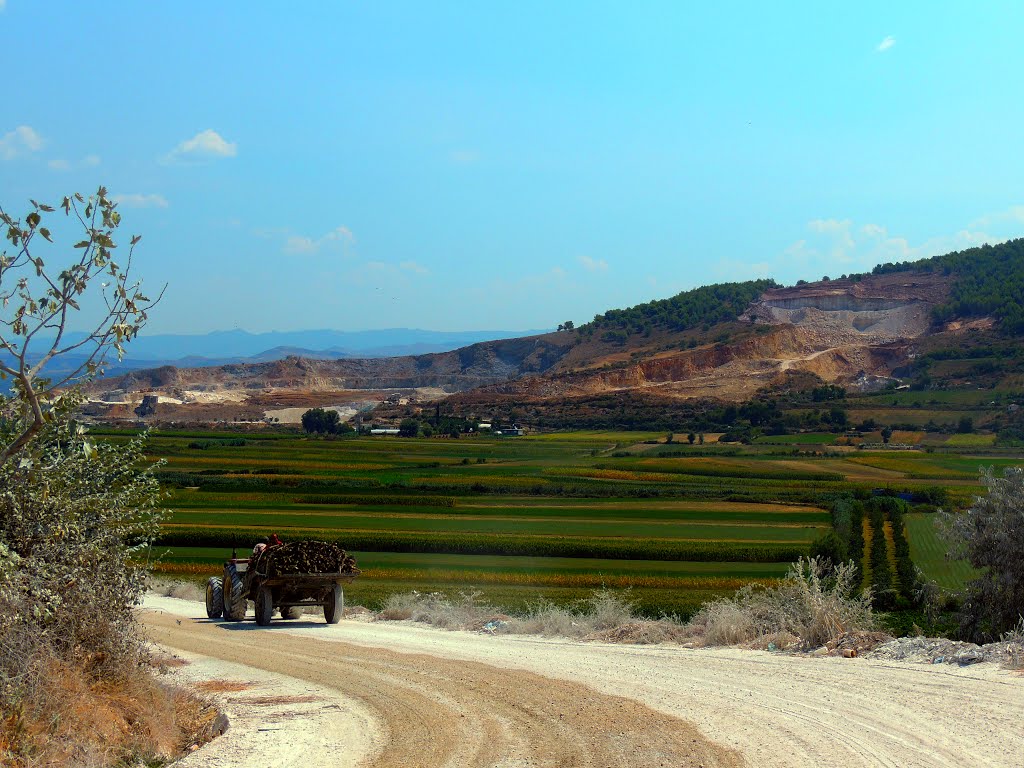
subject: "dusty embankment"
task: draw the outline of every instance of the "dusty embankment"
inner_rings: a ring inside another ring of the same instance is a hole
[[[165,598],[148,598],[144,620],[153,638],[162,644],[286,674],[338,692],[339,707],[363,707],[377,731],[364,739],[367,765],[525,766],[540,765],[960,766],[1017,766],[1024,743],[1019,724],[1024,716],[1024,678],[988,663],[963,668],[836,658],[809,658],[730,649],[690,650],[672,646],[623,646],[530,637],[494,637],[398,624],[345,621],[334,627],[313,621],[276,623],[267,629],[207,621],[199,604]],[[192,768],[233,765],[229,762],[202,762],[206,748],[189,759]],[[317,761],[308,751],[303,762]]]

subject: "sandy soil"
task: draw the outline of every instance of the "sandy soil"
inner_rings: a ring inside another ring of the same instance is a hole
[[[300,424],[302,415],[308,411],[309,407],[289,407],[277,409],[264,410],[264,418],[276,418],[281,424]],[[344,422],[348,421],[359,412],[357,409],[349,406],[341,406],[334,405],[330,406],[321,406],[326,410],[333,410],[337,412],[341,421]]]
[[[800,657],[732,649],[690,650],[674,646],[622,646],[531,637],[495,637],[402,624],[347,621],[332,627],[318,621],[277,622],[267,629],[207,621],[198,603],[150,597],[144,619],[153,638],[162,644],[279,672],[339,691],[339,706],[366,708],[377,730],[362,743],[380,745],[380,752],[366,751],[365,765],[472,766],[580,765],[921,766],[1018,766],[1024,741],[1020,726],[1024,711],[1024,678],[988,663],[962,668],[853,659]],[[201,762],[208,747],[195,754],[191,768],[233,765],[227,762]]]
[[[355,699],[340,697],[335,689],[207,656],[176,650],[173,655],[187,662],[186,666],[172,669],[169,674],[175,682],[192,686],[204,695],[217,698],[219,709],[229,718],[229,727],[225,734],[175,764],[183,768],[225,768],[254,765],[253,755],[259,755],[259,765],[274,768],[308,765],[309,755],[330,755],[329,765],[339,768],[353,768],[380,751],[381,735],[370,712]]]

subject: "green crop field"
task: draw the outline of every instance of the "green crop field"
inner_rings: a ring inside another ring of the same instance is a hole
[[[544,599],[563,603],[581,599],[597,588],[626,589],[644,613],[692,613],[701,603],[746,584],[779,578],[792,560],[809,552],[813,540],[830,529],[829,502],[835,495],[878,488],[914,492],[942,485],[956,504],[979,492],[978,466],[1015,464],[1013,457],[979,458],[947,453],[869,453],[829,448],[825,433],[796,436],[814,451],[799,451],[800,442],[745,446],[696,446],[645,442],[664,438],[658,433],[592,431],[509,438],[488,437],[406,439],[389,437],[311,438],[293,433],[160,432],[149,435],[148,454],[165,462],[156,469],[174,513],[163,529],[159,571],[200,579],[215,572],[234,546],[244,553],[261,537],[275,531],[285,539],[315,537],[337,540],[355,554],[365,573],[348,588],[350,600],[377,607],[395,591],[482,592],[486,601],[511,609]],[[102,438],[123,441],[128,436],[107,429]]]
[[[838,436],[834,433],[827,433],[804,433],[788,435],[766,435],[758,438],[756,442],[759,444],[780,445],[830,445],[836,442]]]
[[[955,590],[962,589],[967,582],[976,576],[977,572],[970,564],[964,561],[950,561],[946,559],[947,545],[939,536],[934,515],[914,513],[905,516],[912,559],[928,579],[933,579],[941,588]]]
[[[990,446],[994,444],[997,436],[993,434],[984,435],[974,434],[957,434],[951,436],[945,441],[945,445],[949,447],[962,448],[973,448]]]

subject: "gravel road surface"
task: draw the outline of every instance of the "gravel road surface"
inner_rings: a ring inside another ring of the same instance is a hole
[[[310,684],[338,699],[331,716],[349,720],[333,726],[338,734],[355,731],[343,764],[375,766],[734,766],[1019,766],[1024,764],[1024,677],[991,664],[957,667],[839,658],[815,658],[730,649],[685,649],[675,646],[630,646],[444,631],[403,623],[345,622],[329,627],[318,616],[257,629],[252,621],[236,624],[208,621],[199,603],[148,596],[143,619],[153,640],[167,647],[227,661],[291,678],[290,685]],[[216,742],[189,757],[188,768],[228,768],[230,761],[202,762]],[[308,730],[299,765],[318,761],[316,733]],[[303,718],[294,717],[295,738],[302,743]],[[242,737],[241,727],[216,741]],[[277,768],[293,764],[276,760],[265,765]]]

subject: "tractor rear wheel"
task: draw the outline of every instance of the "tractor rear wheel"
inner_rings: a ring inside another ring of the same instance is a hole
[[[337,624],[340,620],[344,611],[344,594],[341,584],[335,583],[332,590],[327,596],[323,604],[325,617],[327,624]]]
[[[218,577],[209,577],[206,588],[206,610],[208,618],[215,619],[222,616],[224,608],[222,578]]]
[[[270,588],[266,586],[261,586],[258,590],[255,601],[255,613],[256,623],[261,626],[265,626],[270,624],[272,618],[273,608],[273,596]]]
[[[247,607],[247,603],[243,577],[238,572],[234,564],[229,564],[226,568],[222,587],[224,608],[224,619],[231,621],[240,621],[244,619]]]

